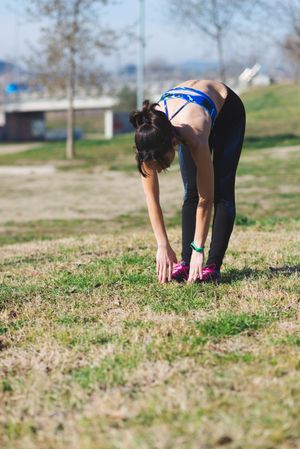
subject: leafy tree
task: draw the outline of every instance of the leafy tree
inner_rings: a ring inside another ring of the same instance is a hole
[[[29,61],[30,71],[35,73],[35,81],[48,88],[50,92],[57,91],[63,92],[68,100],[66,158],[71,159],[75,155],[73,135],[74,123],[74,100],[76,89],[80,86],[97,86],[101,80],[101,70],[96,64],[99,53],[109,53],[115,46],[116,34],[110,26],[105,26],[100,19],[102,9],[109,0],[28,0],[28,6],[27,13],[29,17],[42,23],[40,45],[34,49],[33,55]]]

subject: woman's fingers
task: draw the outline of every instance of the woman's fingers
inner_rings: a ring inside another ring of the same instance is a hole
[[[201,281],[203,277],[202,268],[201,266],[199,269],[199,277]]]
[[[173,261],[169,260],[168,260],[161,262],[157,262],[156,269],[156,273],[158,277],[159,282],[162,283],[166,282],[167,281],[171,281],[173,268]]]
[[[163,281],[163,265],[161,265],[160,268],[159,278],[159,282],[162,283]]]
[[[162,283],[166,282],[167,280],[170,281],[171,279],[173,268],[173,264],[172,262],[167,260],[161,263],[157,263],[157,273],[159,282]]]
[[[163,278],[162,282],[164,283],[166,279],[167,271],[167,262],[165,262],[163,268]]]
[[[164,263],[161,263],[160,265],[159,278],[159,282],[162,283],[163,283],[164,269]]]
[[[162,283],[165,281],[166,275],[166,265],[163,261],[160,265],[159,273],[158,278],[159,276],[159,282]]]
[[[198,271],[194,270],[192,271],[190,271],[190,273],[188,281],[189,283],[197,281],[196,280],[198,275]]]
[[[168,281],[171,281],[172,271],[173,267],[173,263],[170,261],[169,260],[168,273]]]

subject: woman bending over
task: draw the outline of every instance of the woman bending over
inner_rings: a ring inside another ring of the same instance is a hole
[[[151,223],[157,242],[157,253],[156,258],[158,281],[163,283],[169,280],[195,282],[220,281],[220,270],[233,228],[236,213],[235,204],[235,184],[236,172],[243,143],[245,128],[245,111],[242,101],[230,88],[220,82],[208,80],[189,80],[165,92],[158,103],[150,104],[145,100],[142,110],[135,111],[130,114],[130,120],[135,129],[136,160],[141,177]],[[182,210],[182,259],[178,264],[175,253],[169,242],[159,201],[159,190],[158,173],[169,168],[174,159],[177,148],[179,163],[184,189],[184,200]],[[211,242],[207,260],[204,265],[204,248],[210,224],[213,205],[214,210]]]

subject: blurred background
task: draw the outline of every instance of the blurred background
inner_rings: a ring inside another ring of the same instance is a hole
[[[0,8],[1,17],[0,70],[1,112],[0,141],[59,140],[66,136],[66,111],[71,95],[75,112],[74,122],[75,136],[96,137],[128,131],[121,115],[112,123],[111,111],[130,111],[146,97],[155,102],[164,90],[187,79],[220,79],[240,93],[252,87],[290,84],[296,86],[292,94],[300,100],[299,68],[300,48],[299,23],[300,5],[298,0],[278,1],[210,1],[190,0],[185,2],[165,0],[74,1],[68,2],[18,0],[12,5],[2,1]],[[267,92],[277,92],[275,87]]]
[[[250,223],[263,217],[280,219],[296,208],[298,191],[293,183],[299,174],[294,159],[288,160],[286,148],[300,144],[300,0],[257,1],[239,0],[187,0],[183,2],[175,0],[102,0],[17,0],[13,4],[3,1],[0,6],[1,37],[0,44],[0,170],[3,176],[2,193],[4,213],[2,217],[4,242],[17,239],[50,238],[98,228],[103,232],[105,224],[122,216],[125,225],[135,212],[137,223],[145,225],[144,199],[137,186],[132,130],[128,120],[129,112],[142,104],[144,98],[156,101],[165,90],[188,79],[214,79],[224,81],[242,97],[247,111],[247,127],[244,152],[253,151],[246,168],[246,156],[241,162],[239,174],[244,174],[241,189],[238,223]],[[166,212],[177,224],[181,193],[178,167],[175,163],[173,175],[176,195],[170,178],[163,178]],[[273,163],[271,157],[255,150],[274,147],[282,149],[280,165]],[[120,199],[119,191],[127,186],[127,199]],[[260,194],[251,196],[254,178]],[[285,192],[278,191],[283,179]],[[293,157],[297,157],[299,147],[295,147]],[[267,184],[263,177],[267,171],[269,178]],[[260,197],[264,187],[265,198]]]

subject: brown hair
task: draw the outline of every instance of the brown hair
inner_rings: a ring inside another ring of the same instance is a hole
[[[135,134],[136,156],[137,166],[140,173],[145,177],[147,176],[142,167],[142,163],[145,162],[155,161],[164,169],[168,168],[169,162],[167,155],[172,147],[172,138],[174,134],[172,124],[163,112],[154,108],[159,104],[155,103],[150,105],[149,100],[144,100],[142,110],[133,111],[130,115],[130,121],[136,130]]]

